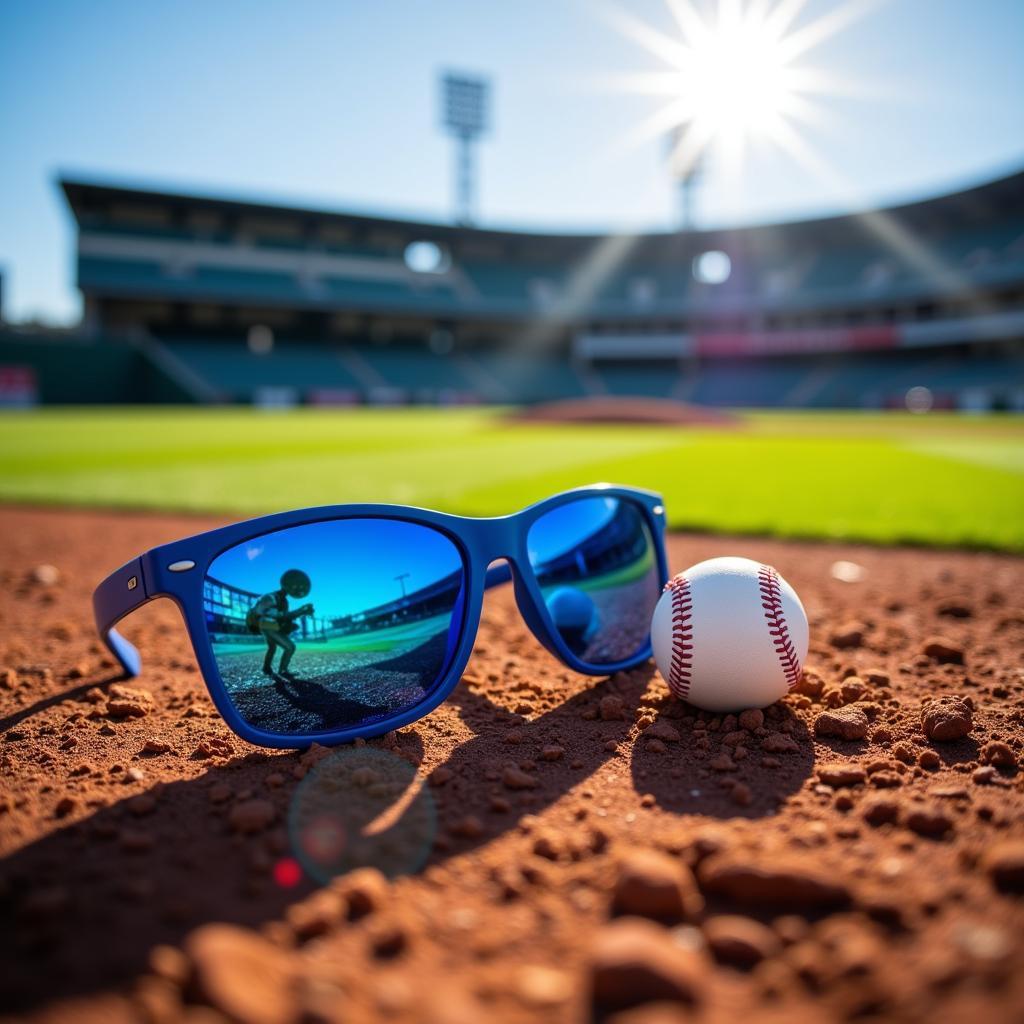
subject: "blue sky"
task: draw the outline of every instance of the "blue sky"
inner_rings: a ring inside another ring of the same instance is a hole
[[[298,568],[310,575],[312,586],[308,599],[289,598],[292,609],[311,601],[320,617],[330,618],[355,613],[398,599],[402,593],[402,582],[394,577],[409,573],[404,582],[407,594],[445,578],[463,567],[457,548],[439,532],[411,523],[381,520],[330,521],[282,530],[248,542],[221,554],[210,567],[210,575],[221,581],[261,595],[278,588],[281,575],[290,568]]]
[[[611,521],[619,508],[619,500],[612,498],[588,498],[575,501],[552,510],[535,521],[529,530],[527,544],[531,564],[535,566],[554,558],[573,548]]]
[[[439,133],[436,76],[445,67],[490,74],[495,82],[493,134],[479,146],[479,223],[559,229],[672,225],[677,198],[665,172],[662,139],[627,147],[623,142],[663,101],[614,88],[608,77],[660,70],[658,59],[615,27],[608,0],[522,0],[502,5],[464,0],[276,3],[238,0],[155,2],[40,0],[0,5],[0,255],[7,317],[72,321],[81,311],[73,283],[73,226],[53,183],[59,171],[95,178],[347,209],[414,214],[443,220],[451,216],[451,144]],[[802,63],[845,80],[852,93],[820,102],[825,116],[804,132],[829,171],[812,171],[771,146],[753,148],[738,180],[727,182],[711,168],[696,203],[703,224],[772,220],[907,198],[971,183],[1024,166],[1024,4],[1017,0],[806,0],[797,28],[852,3],[872,9],[805,55]],[[677,32],[664,0],[614,0],[637,18],[665,33]]]
[[[277,531],[239,545],[224,552],[211,564],[209,573],[213,578],[259,595],[278,588],[281,575],[290,568],[299,568],[310,576],[313,585],[308,599],[290,599],[291,608],[310,601],[322,617],[335,617],[379,606],[402,596],[402,582],[395,577],[407,573],[404,590],[409,594],[447,577],[463,566],[456,546],[440,532],[418,524],[386,519],[352,519],[309,524]],[[565,552],[606,524],[619,508],[617,499],[597,498],[576,501],[553,510],[535,522],[528,533],[531,558],[545,560]]]

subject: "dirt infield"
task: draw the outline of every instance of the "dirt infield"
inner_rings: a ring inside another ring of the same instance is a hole
[[[488,594],[476,655],[451,701],[426,719],[342,756],[261,751],[235,739],[211,707],[176,609],[168,601],[149,604],[124,625],[143,653],[144,675],[125,686],[95,639],[89,613],[90,588],[109,569],[149,546],[214,524],[193,519],[0,509],[4,631],[0,651],[0,1016],[64,1021],[441,1022],[753,1020],[1018,1021],[1024,1012],[1024,561],[995,555],[675,536],[669,547],[674,570],[715,554],[743,554],[775,564],[803,597],[812,625],[809,670],[796,693],[761,713],[709,717],[674,701],[651,667],[601,680],[574,676],[541,650],[520,621],[509,587]],[[323,886],[300,874],[295,845],[335,841],[339,864],[403,865],[415,872],[390,882],[374,868],[354,868]],[[392,815],[360,848],[317,826],[319,810],[344,805],[349,826]],[[409,790],[416,766],[429,784]]]

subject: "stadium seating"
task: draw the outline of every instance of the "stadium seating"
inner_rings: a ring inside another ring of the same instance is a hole
[[[1024,351],[979,352],[940,346],[883,352],[688,361],[625,362],[601,361],[588,368],[550,351],[528,353],[522,350],[474,350],[441,356],[423,345],[328,344],[315,339],[278,341],[270,355],[253,354],[240,339],[181,337],[165,339],[162,348],[187,371],[173,374],[147,341],[118,343],[75,336],[40,338],[0,334],[0,365],[33,367],[42,400],[55,403],[216,400],[245,403],[258,399],[265,392],[283,389],[296,401],[456,403],[525,403],[602,394],[674,398],[712,406],[821,408],[901,405],[908,389],[923,385],[947,403],[960,403],[981,390],[999,407],[1018,407],[1024,395]],[[189,387],[189,376],[201,386]]]
[[[1013,389],[1024,389],[1024,359],[965,357],[961,351],[932,350],[823,358],[798,356],[764,360],[708,360],[682,368],[677,364],[642,365],[602,363],[597,372],[608,394],[683,398],[694,403],[717,406],[819,408],[842,407],[877,407],[902,401],[908,389],[924,385],[938,395],[954,395],[972,388],[983,388],[1000,395]]]
[[[240,342],[232,343],[204,340],[176,340],[168,344],[171,350],[195,372],[229,400],[248,402],[263,388],[292,388],[300,400],[316,389],[335,389],[359,394],[362,390],[360,382],[349,372],[337,350],[320,345],[279,344],[271,354],[259,355],[252,353]]]
[[[378,377],[381,385],[402,391],[411,396],[420,396],[427,401],[443,392],[468,394],[473,391],[473,384],[461,371],[457,363],[422,346],[381,347],[370,345],[359,349],[358,353]]]
[[[881,303],[898,301],[934,290],[936,273],[953,272],[966,284],[1024,276],[1024,244],[1013,247],[1024,235],[1024,223],[1016,221],[959,232],[912,255],[890,251],[882,244],[826,247],[809,254],[799,248],[779,249],[769,264],[737,259],[731,281],[720,289],[695,287],[688,257],[666,266],[627,264],[599,282],[587,299],[593,314],[634,316],[674,312],[728,310],[731,302],[746,310],[756,301],[773,310],[803,310],[824,302],[830,306],[862,303],[865,298]],[[282,302],[308,306],[311,302],[439,314],[447,312],[532,316],[556,305],[565,295],[570,275],[563,269],[514,263],[463,262],[455,265],[466,286],[460,288],[452,275],[394,276],[394,254],[389,254],[388,272],[374,276],[372,260],[361,277],[262,270],[196,264],[82,254],[78,267],[79,284],[84,290],[119,291],[157,296]]]
[[[555,353],[543,353],[511,350],[499,352],[477,353],[472,358],[491,379],[500,383],[505,396],[499,401],[528,402],[550,401],[565,397],[582,397],[591,391],[579,373],[566,358]]]
[[[566,360],[548,356],[527,358],[516,352],[477,353],[453,357],[436,354],[424,346],[397,345],[379,346],[367,342],[352,346],[279,341],[271,354],[259,355],[250,352],[241,341],[233,342],[176,338],[167,342],[172,352],[229,401],[248,401],[263,388],[292,388],[300,400],[317,391],[349,392],[372,401],[456,402],[469,400],[500,403],[531,402],[587,393],[587,389]]]
[[[695,386],[689,399],[699,405],[774,407],[786,404],[786,398],[812,369],[806,360],[779,359],[775,360],[719,360],[709,361],[698,369]]]
[[[610,394],[620,396],[638,396],[668,398],[678,391],[685,377],[678,362],[659,362],[648,365],[635,363],[613,363],[609,362],[598,364],[596,372],[606,391]]]
[[[205,401],[289,400],[320,401],[520,403],[596,394],[672,397],[712,405],[822,407],[898,404],[911,386],[929,386],[951,404],[987,392],[994,403],[1015,404],[1024,390],[1021,353],[1024,342],[1024,176],[1023,172],[955,194],[872,213],[745,228],[608,236],[510,232],[305,210],[65,181],[62,185],[79,226],[78,277],[95,337],[128,335],[113,345],[110,377],[125,400],[149,390]],[[271,324],[278,338],[272,352],[257,356],[243,344],[249,326]],[[703,252],[726,252],[732,273],[716,284],[698,273]],[[403,259],[425,243],[435,246],[433,266]],[[455,349],[428,343],[448,336]]]

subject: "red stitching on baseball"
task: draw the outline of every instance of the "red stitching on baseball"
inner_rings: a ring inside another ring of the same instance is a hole
[[[759,586],[765,618],[777,655],[788,685],[788,689],[792,689],[801,679],[802,669],[790,636],[782,605],[778,573],[772,566],[760,565],[758,572]]]
[[[690,581],[682,575],[677,575],[666,584],[664,590],[671,592],[672,614],[672,653],[668,681],[669,689],[677,698],[685,700],[689,692],[692,675],[692,654],[693,650],[691,624],[692,601],[690,590]]]

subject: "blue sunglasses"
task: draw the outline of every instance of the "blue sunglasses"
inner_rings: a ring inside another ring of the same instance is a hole
[[[181,608],[202,674],[217,708],[234,731],[248,742],[273,747],[302,747],[314,742],[330,744],[379,735],[425,716],[450,695],[471,656],[485,589],[511,580],[523,619],[542,644],[573,671],[599,676],[634,667],[651,656],[649,620],[667,577],[662,498],[644,490],[597,485],[564,492],[506,517],[476,519],[399,506],[366,504],[305,509],[257,518],[156,547],[114,572],[95,590],[93,602],[98,631],[127,674],[135,677],[142,666],[137,650],[113,628],[120,619],[155,597],[171,597]]]

